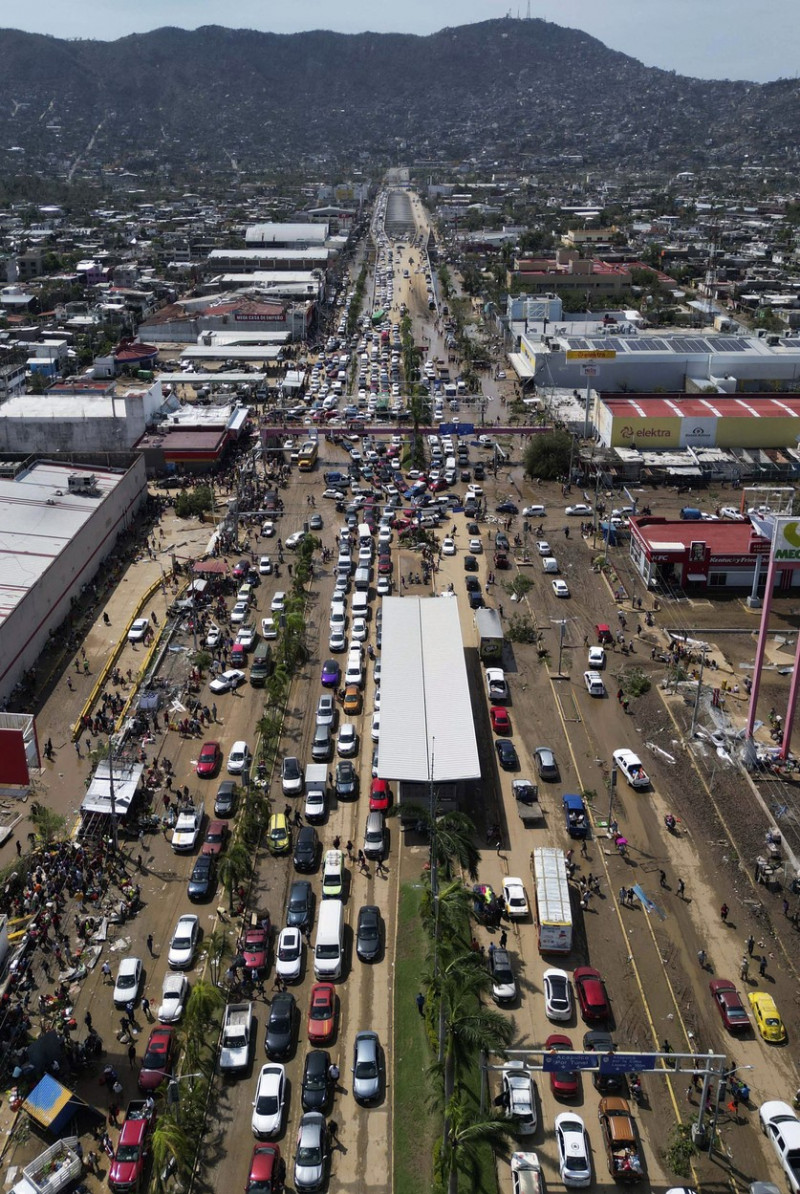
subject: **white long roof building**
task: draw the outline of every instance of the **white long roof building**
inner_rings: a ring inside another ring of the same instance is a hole
[[[456,599],[408,597],[384,597],[383,602],[381,669],[381,724],[377,773],[383,778],[411,783],[452,782],[479,778],[481,773],[457,603]]]

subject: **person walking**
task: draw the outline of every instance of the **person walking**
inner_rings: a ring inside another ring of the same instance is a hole
[[[705,969],[706,965],[707,955],[705,950],[701,948],[701,949],[697,951],[697,956],[698,962],[702,969]]]
[[[135,1043],[131,1042],[128,1047],[127,1053],[130,1067],[134,1068],[136,1061],[136,1047]]]
[[[677,886],[677,894],[679,898],[683,899],[685,891],[685,883],[682,879],[678,879]]]
[[[333,1061],[328,1068],[328,1078],[335,1088],[336,1087],[340,1077],[340,1071],[338,1065]]]
[[[419,991],[415,997],[415,1001],[417,1006],[420,1017],[424,1016],[425,996]]]
[[[618,895],[618,899],[621,905],[626,906],[627,904],[627,888],[624,886],[622,886],[619,891]]]
[[[747,954],[742,956],[740,964],[740,979],[743,981],[747,981],[749,976],[749,958]]]
[[[104,983],[112,981],[112,974],[111,967],[108,961],[106,960],[101,967],[101,971],[103,975],[103,979]]]
[[[724,924],[726,922],[728,917],[729,911],[728,905],[725,903],[723,903],[720,909],[720,915]]]
[[[155,956],[154,953],[154,942],[152,933],[148,933],[146,941],[147,948],[151,957]]]
[[[153,1018],[152,1016],[149,997],[143,996],[141,1000],[141,1009],[147,1020],[151,1022]]]
[[[755,943],[755,939],[751,933],[747,938],[745,943],[748,955],[752,956]]]
[[[759,974],[762,978],[765,975],[768,963],[767,955],[762,955],[760,959],[759,966]]]
[[[500,935],[499,942],[499,948],[505,949],[507,945],[507,930],[503,929]]]
[[[581,857],[588,858],[588,850],[587,841],[585,837],[581,842],[580,853]]]
[[[92,1030],[93,1022],[91,1012],[87,1010],[84,1017],[84,1022],[88,1031],[91,1032]]]
[[[660,882],[660,886],[664,889],[667,885],[667,879],[665,871],[662,868],[659,872]]]

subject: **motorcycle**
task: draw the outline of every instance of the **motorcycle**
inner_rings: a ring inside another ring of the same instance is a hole
[[[631,1074],[629,1078],[629,1085],[631,1096],[636,1103],[641,1106],[644,1101],[644,1095],[641,1083],[637,1074]]]
[[[677,829],[677,821],[674,815],[670,814],[666,814],[664,817],[664,823],[667,829],[671,834],[675,834]]]

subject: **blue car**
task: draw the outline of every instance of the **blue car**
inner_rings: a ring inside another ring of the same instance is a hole
[[[571,838],[581,840],[587,838],[589,831],[589,821],[586,808],[582,796],[575,794],[564,794],[563,799],[563,806],[565,817],[565,823],[568,834]]]

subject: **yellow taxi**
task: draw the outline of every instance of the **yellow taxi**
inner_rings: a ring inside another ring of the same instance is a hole
[[[267,843],[269,851],[275,855],[288,853],[291,847],[291,838],[286,816],[282,813],[275,813],[270,817]]]
[[[756,1025],[762,1037],[769,1042],[783,1042],[786,1038],[786,1031],[775,1003],[771,995],[766,992],[758,991],[748,993],[748,999],[752,1007]]]

